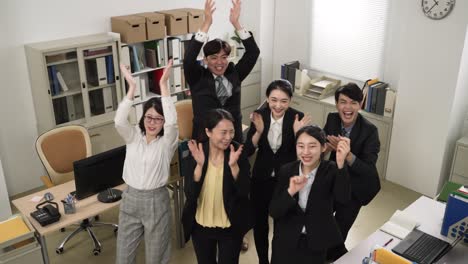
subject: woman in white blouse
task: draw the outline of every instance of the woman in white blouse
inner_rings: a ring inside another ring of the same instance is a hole
[[[115,127],[126,143],[126,155],[123,173],[123,178],[128,187],[124,192],[120,208],[116,263],[135,263],[137,248],[144,235],[146,263],[168,263],[170,258],[171,222],[171,215],[169,195],[165,187],[170,171],[170,161],[177,146],[178,136],[177,115],[167,84],[172,65],[172,59],[165,69],[160,82],[161,98],[151,98],[143,105],[143,114],[138,125],[133,126],[128,121],[128,115],[131,109],[136,85],[131,73],[124,65],[119,66],[129,86],[127,94],[120,104],[115,117]]]

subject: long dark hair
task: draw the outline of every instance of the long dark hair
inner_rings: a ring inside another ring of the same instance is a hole
[[[144,103],[143,110],[143,114],[140,119],[139,124],[139,126],[143,134],[146,135],[146,130],[144,124],[144,120],[146,112],[151,108],[153,108],[160,114],[164,117],[164,114],[162,106],[161,99],[157,97],[153,97]],[[164,125],[160,131],[157,136],[163,136],[164,134]]]

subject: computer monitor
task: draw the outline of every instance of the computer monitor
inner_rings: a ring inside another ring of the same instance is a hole
[[[79,200],[93,195],[100,192],[104,193],[111,198],[121,198],[119,197],[114,197],[117,195],[109,189],[124,183],[122,176],[124,163],[126,152],[126,146],[122,146],[92,156],[81,160],[73,162],[76,191],[75,197]],[[111,201],[102,201],[105,202],[113,202]]]

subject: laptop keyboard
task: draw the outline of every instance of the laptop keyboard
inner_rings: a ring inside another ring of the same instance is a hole
[[[431,263],[440,253],[443,250],[448,246],[446,242],[439,239],[430,235],[424,233],[421,237],[416,240],[415,243],[410,246],[402,255],[406,258],[423,264],[427,263]]]

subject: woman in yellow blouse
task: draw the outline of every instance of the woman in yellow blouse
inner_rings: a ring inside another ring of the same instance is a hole
[[[185,185],[185,191],[187,199],[184,210],[182,220],[184,228],[186,242],[191,236],[197,258],[198,263],[238,263],[243,235],[252,227],[252,221],[246,216],[253,215],[248,211],[250,207],[248,196],[250,185],[250,167],[247,159],[242,153],[242,146],[232,141],[234,134],[233,116],[228,112],[221,109],[215,109],[208,112],[206,119],[205,132],[208,139],[203,143],[198,143],[193,140],[189,142],[189,148],[192,155],[192,162],[193,174],[186,174]]]

